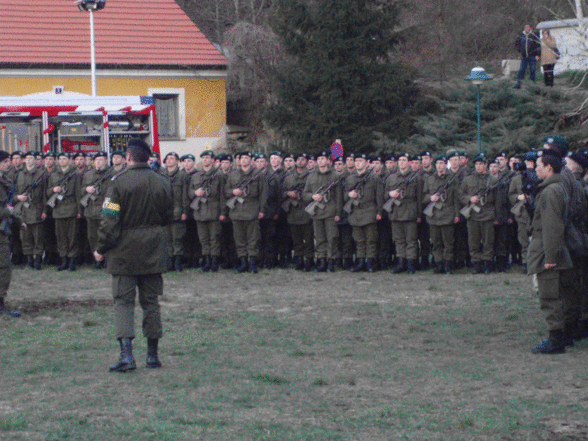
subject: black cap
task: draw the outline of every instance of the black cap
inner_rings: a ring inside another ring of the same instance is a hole
[[[7,152],[3,150],[0,150],[0,162],[1,162],[9,158],[10,156],[11,155]]]
[[[150,155],[152,154],[151,149],[147,143],[143,140],[139,138],[133,138],[131,139],[130,139],[127,145],[128,148],[137,148],[141,149],[145,151]]]

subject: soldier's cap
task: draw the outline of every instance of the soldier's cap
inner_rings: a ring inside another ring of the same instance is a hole
[[[180,159],[179,155],[175,152],[168,152],[164,158],[164,162],[166,161],[168,157],[172,156],[173,157],[177,159],[175,160],[180,160]]]
[[[256,155],[256,159],[267,159],[267,156],[263,153],[257,153]]]
[[[450,159],[454,157],[458,157],[460,156],[458,151],[454,150],[447,154],[447,158]]]
[[[467,158],[469,156],[467,152],[464,150],[460,150],[462,151],[458,151],[459,156],[462,156]]]
[[[492,159],[488,161],[488,165],[493,164],[498,164],[498,162],[496,158]]]
[[[318,159],[320,157],[326,157],[327,159],[331,157],[331,155],[330,151],[326,150],[323,150],[316,154],[316,158]]]
[[[507,156],[508,155],[504,152],[501,152],[497,154],[496,157],[497,158],[502,157],[506,158]]]
[[[290,158],[295,159],[295,155],[294,155],[291,153],[287,153],[284,155],[284,159]]]
[[[107,158],[107,153],[103,151],[99,152],[98,152],[93,155],[94,160],[95,159],[99,157]]]
[[[409,158],[410,161],[420,161],[421,159],[422,158],[418,155],[410,155]]]
[[[536,162],[537,159],[539,155],[539,152],[535,151],[531,151],[526,153],[523,155],[523,160],[527,161],[531,161]]]
[[[339,156],[337,157],[333,160],[333,163],[335,163],[339,162],[344,163],[343,158],[344,157]]]
[[[426,151],[421,152],[420,155],[421,158],[425,156],[432,157],[432,155],[430,151],[424,150]]]
[[[301,157],[302,157],[308,160],[309,156],[307,153],[300,153],[294,156],[295,160],[296,160]]]
[[[68,153],[62,151],[57,154],[57,158],[64,157],[69,158],[69,157]]]
[[[215,157],[215,155],[213,151],[211,150],[205,150],[207,151],[203,151],[200,155],[201,158],[205,156],[210,156],[213,160]]]
[[[393,155],[391,154],[386,154],[383,159],[385,160],[383,161],[388,161],[393,160]]]
[[[18,156],[22,158],[24,157],[24,153],[20,151],[15,151],[11,153],[10,157],[13,158],[14,156]]]
[[[3,150],[0,150],[0,162],[1,162],[9,158],[10,156],[11,155],[7,152]]]
[[[217,158],[220,162],[227,160],[230,162],[234,161],[232,156],[225,153],[222,153],[218,155]]]
[[[35,151],[34,154],[36,158],[42,158],[43,156],[41,152]]]
[[[555,151],[557,155],[561,158],[566,157],[569,149],[569,142],[563,137],[559,135],[548,135],[544,140],[544,144]]]
[[[480,162],[487,163],[488,161],[488,159],[484,153],[480,153],[473,158],[473,163]]]
[[[82,157],[85,158],[86,156],[84,152],[78,152],[73,155],[74,159],[78,157]]]
[[[442,153],[438,155],[437,155],[434,160],[436,164],[437,161],[447,162],[448,159],[446,155]]]
[[[313,154],[307,154],[307,159],[310,160],[315,160],[317,159],[317,155]]]
[[[242,151],[235,155],[236,156],[242,157],[246,156],[252,158],[253,156],[251,152],[247,151]]]
[[[156,152],[151,152],[150,157],[151,158],[155,158],[159,159],[160,158],[160,154]]]
[[[370,161],[375,162],[377,161],[382,162],[383,160],[383,156],[374,154],[369,157]]]
[[[24,153],[24,154],[25,159],[28,155],[29,156],[35,157],[35,152],[31,151],[26,151],[28,152]]]
[[[402,157],[404,157],[410,160],[410,155],[406,152],[401,152],[396,155],[396,158],[399,159]]]
[[[364,153],[356,153],[354,159],[361,159],[368,160],[369,158],[368,154]]]
[[[276,156],[283,157],[283,156],[282,152],[275,150],[277,151],[272,151],[269,156],[270,156],[270,157],[275,155]]]
[[[137,138],[131,138],[128,143],[127,146],[130,148],[138,148],[143,150],[149,154],[151,157],[152,151],[151,153],[151,149],[149,146],[143,139]],[[123,155],[124,157],[124,152]]]
[[[396,161],[398,160],[398,156],[396,154],[392,153],[388,155],[387,154],[386,160]]]
[[[126,156],[124,152],[125,151],[119,150],[117,150],[112,152],[111,156],[120,155],[118,156],[124,157]]]
[[[55,158],[57,157],[57,154],[54,152],[48,152],[43,155],[44,158],[50,157]]]
[[[549,148],[547,149],[543,149],[537,152],[538,158],[540,157],[549,155],[560,158],[561,160],[561,157],[558,152],[553,149]]]
[[[189,160],[195,161],[196,158],[195,157],[193,154],[185,154],[187,155],[184,155],[180,158],[182,162],[187,159],[191,159]]]
[[[580,151],[581,152],[575,152],[570,154],[569,157],[571,159],[580,165],[582,168],[587,169],[588,167],[588,156]]]
[[[350,158],[355,159],[355,153],[351,152],[348,152],[344,154],[344,159]]]

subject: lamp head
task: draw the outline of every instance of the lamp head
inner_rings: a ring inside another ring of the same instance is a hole
[[[483,84],[484,81],[488,81],[492,79],[486,74],[485,70],[481,67],[476,67],[471,70],[470,76],[465,79],[467,81],[471,81],[475,85],[479,85]]]
[[[105,8],[106,0],[76,0],[73,4],[77,5],[80,11],[91,11],[89,10],[97,11]]]

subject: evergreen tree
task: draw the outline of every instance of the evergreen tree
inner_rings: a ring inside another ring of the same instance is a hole
[[[300,149],[313,149],[326,148],[337,138],[342,139],[345,147],[354,151],[364,151],[372,149],[375,133],[382,133],[392,139],[404,138],[410,134],[412,126],[411,108],[418,94],[413,82],[414,72],[395,62],[390,55],[400,40],[398,33],[398,2],[391,0],[277,0],[270,24],[280,40],[285,58],[284,63],[277,67],[273,85],[271,104],[266,107],[265,118],[268,124],[290,139]]]

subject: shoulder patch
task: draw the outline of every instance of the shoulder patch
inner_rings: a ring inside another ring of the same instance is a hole
[[[104,201],[102,208],[102,213],[109,216],[114,217],[118,217],[120,214],[120,205],[112,202],[111,198],[107,197]]]

